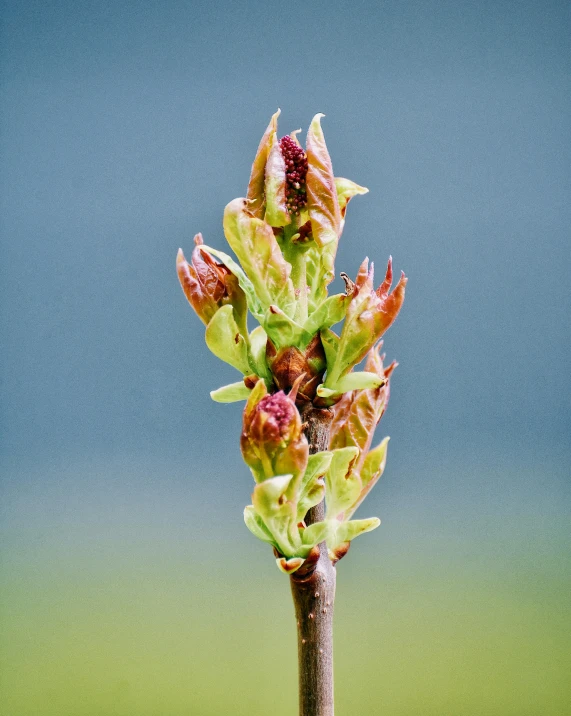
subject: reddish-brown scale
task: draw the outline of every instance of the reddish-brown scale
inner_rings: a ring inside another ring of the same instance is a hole
[[[297,214],[306,204],[306,188],[305,184],[308,165],[306,155],[303,149],[289,136],[283,136],[280,141],[280,148],[286,167],[286,206],[290,214]]]

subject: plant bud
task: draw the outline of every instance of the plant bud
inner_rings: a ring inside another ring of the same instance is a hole
[[[207,325],[220,307],[229,304],[233,305],[236,321],[240,328],[244,327],[247,308],[245,295],[240,287],[236,278],[225,265],[216,262],[202,247],[204,243],[200,233],[195,236],[195,244],[190,265],[186,260],[180,248],[177,257],[177,273],[185,296],[201,320]]]
[[[302,432],[301,418],[294,401],[282,391],[268,396],[263,381],[259,381],[253,390],[244,412],[241,439],[241,448],[244,459],[254,474],[255,479],[259,482],[274,476],[288,474],[296,475],[305,470],[308,457],[308,443]]]
[[[300,381],[296,399],[298,406],[315,399],[317,386],[322,382],[326,367],[325,355],[319,334],[317,334],[311,341],[304,352],[293,346],[283,348],[277,351],[272,342],[268,339],[266,347],[266,358],[276,384],[281,390],[289,392],[297,381],[303,376]]]

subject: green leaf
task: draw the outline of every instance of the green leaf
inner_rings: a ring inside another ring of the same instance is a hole
[[[336,333],[329,329],[324,329],[320,331],[320,335],[326,358],[327,370],[329,372],[335,363],[339,346],[339,337]]]
[[[267,479],[263,482],[257,484],[252,495],[253,506],[262,519],[275,540],[281,554],[288,558],[298,556],[298,552],[301,546],[301,540],[297,526],[295,505],[287,499],[286,492],[293,475],[283,475]]]
[[[323,541],[326,537],[330,527],[329,523],[325,521],[321,522],[318,522],[311,525],[304,529],[301,534],[303,544],[306,546],[313,547]]]
[[[307,336],[302,327],[275,305],[271,305],[265,313],[262,322],[264,329],[274,345],[277,349],[290,346],[300,346],[309,343],[311,336]]]
[[[262,541],[277,547],[277,545],[271,534],[264,523],[262,519],[257,513],[252,504],[244,508],[244,520],[246,525],[253,535]]]
[[[265,169],[265,189],[266,201],[265,220],[271,227],[282,227],[290,223],[291,221],[286,205],[286,169],[284,159],[282,155],[276,132],[273,132],[270,136],[270,146],[268,158]]]
[[[250,345],[250,365],[252,372],[268,381],[272,381],[272,374],[268,367],[266,359],[266,352],[267,334],[261,326],[257,326],[249,335]]]
[[[262,305],[266,308],[273,304],[278,306],[289,316],[294,315],[296,304],[293,284],[290,278],[291,266],[284,258],[270,224],[251,216],[245,209],[244,199],[235,199],[226,206],[223,223],[226,239],[237,256],[246,274],[253,285]]]
[[[203,249],[217,258],[227,267],[238,280],[240,286],[246,295],[248,306],[252,314],[257,318],[263,313],[261,302],[252,283],[238,263],[227,254],[223,252],[204,245]]]
[[[248,360],[248,351],[246,342],[240,332],[234,317],[233,308],[230,304],[220,308],[213,316],[206,329],[205,336],[206,343],[211,352],[219,358],[234,367],[245,375],[250,374],[250,366]]]
[[[345,513],[345,518],[349,519],[361,504],[383,474],[386,464],[388,443],[390,438],[386,436],[381,443],[375,448],[369,451],[366,456],[360,471],[360,476],[362,484],[362,488],[359,496],[357,500]]]
[[[252,391],[244,385],[243,380],[235,383],[224,386],[216,390],[210,392],[210,396],[213,401],[221,403],[232,403],[247,399]]]
[[[373,530],[380,525],[380,520],[375,517],[371,518],[342,522],[337,529],[335,537],[336,544],[331,546],[332,548],[344,542],[349,541],[360,535]]]
[[[345,215],[347,204],[354,196],[368,193],[368,189],[357,184],[351,180],[339,177],[335,177],[335,183],[339,205],[342,217]]]
[[[329,256],[324,257],[323,252],[314,242],[305,249],[306,273],[306,282],[309,289],[308,298],[309,312],[314,311],[327,297],[327,286],[330,281],[329,275],[333,270],[333,264]]]
[[[311,314],[304,324],[303,328],[308,334],[312,336],[321,329],[329,328],[342,320],[345,316],[347,305],[351,298],[344,294],[337,294],[329,297],[318,306]]]
[[[297,508],[297,522],[304,520],[308,510],[320,503],[325,495],[325,485],[323,479],[329,469],[333,455],[333,453],[328,451],[322,451],[309,456],[307,467],[301,482]]]
[[[361,489],[361,481],[359,477],[353,470],[353,466],[358,457],[359,449],[351,446],[334,450],[330,467],[325,477],[326,491],[327,519],[334,519],[355,503],[359,496]]]
[[[318,395],[322,397],[330,397],[334,395],[339,395],[354,390],[364,390],[377,388],[384,384],[385,379],[372,372],[354,372],[348,373],[339,379],[332,385],[328,385],[327,377],[325,383],[317,388]]]

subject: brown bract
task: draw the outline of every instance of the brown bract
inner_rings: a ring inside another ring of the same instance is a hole
[[[303,353],[296,347],[286,347],[277,351],[272,342],[268,339],[266,347],[266,357],[276,383],[279,389],[287,392],[291,391],[296,381],[300,381],[296,399],[298,406],[310,402],[315,398],[318,385],[322,382],[326,366],[325,355],[319,334],[316,334]]]

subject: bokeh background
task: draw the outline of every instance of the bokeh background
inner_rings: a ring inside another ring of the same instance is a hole
[[[336,690],[339,715],[444,716],[561,716],[571,713],[570,372],[570,5],[554,1],[278,2],[28,1],[1,3],[1,289],[2,373],[0,701],[1,716],[283,716],[296,713],[296,635],[286,578],[278,572],[268,549],[249,535],[241,520],[253,484],[237,449],[241,407],[213,404],[207,392],[237,378],[206,351],[202,326],[182,296],[173,265],[178,246],[190,253],[194,232],[202,231],[208,243],[224,248],[221,220],[224,204],[245,192],[251,160],[271,114],[280,106],[282,134],[307,125],[316,111],[327,115],[323,125],[336,172],[371,188],[352,202],[336,266],[353,276],[365,254],[382,266],[389,254],[410,277],[404,309],[384,341],[388,358],[400,361],[378,438],[391,434],[388,468],[360,514],[381,516],[382,528],[356,542],[339,569],[336,615]]]

